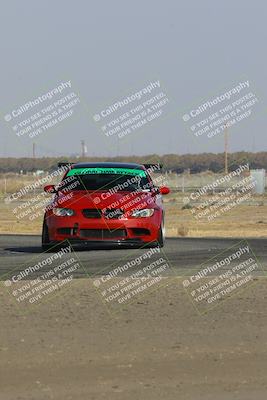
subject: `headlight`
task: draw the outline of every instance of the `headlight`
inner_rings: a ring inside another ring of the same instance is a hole
[[[53,208],[53,211],[54,215],[59,216],[73,216],[75,214],[74,210],[66,208]]]
[[[142,209],[138,210],[133,210],[131,214],[131,216],[136,218],[143,217],[149,217],[153,215],[154,213],[154,209]]]

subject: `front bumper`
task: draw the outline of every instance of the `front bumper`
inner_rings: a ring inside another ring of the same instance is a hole
[[[75,216],[71,217],[58,217],[52,214],[46,216],[46,223],[48,228],[50,242],[60,242],[68,239],[72,244],[96,245],[100,244],[121,246],[138,246],[157,241],[158,237],[158,233],[161,223],[161,215],[160,210],[157,210],[152,217],[144,218],[119,219],[113,220],[97,219],[75,218]]]

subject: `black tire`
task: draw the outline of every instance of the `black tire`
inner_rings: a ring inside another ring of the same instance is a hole
[[[42,233],[42,250],[44,251],[53,252],[57,252],[61,250],[62,248],[66,247],[66,243],[64,246],[62,243],[63,242],[54,242],[56,241],[51,242],[49,238],[49,231],[46,223],[44,219]]]
[[[158,235],[158,241],[157,239],[158,245],[160,248],[164,247],[165,239],[163,231],[164,231],[163,223],[162,223],[159,230]]]
[[[45,221],[45,219],[43,223],[42,234],[42,250],[47,251],[45,250],[49,250],[52,246],[49,239],[49,234],[47,225]]]

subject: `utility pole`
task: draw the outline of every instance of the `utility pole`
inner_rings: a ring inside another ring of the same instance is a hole
[[[33,142],[32,149],[32,156],[34,160],[36,157],[36,143]]]
[[[228,173],[228,129],[227,125],[225,125],[224,136],[224,149],[225,163],[224,161],[225,167],[225,175],[229,174]]]
[[[81,151],[82,149],[81,157],[84,158],[86,156],[87,152],[87,148],[84,140],[82,140],[81,143]]]

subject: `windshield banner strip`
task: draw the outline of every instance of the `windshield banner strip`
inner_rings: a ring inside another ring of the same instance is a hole
[[[125,175],[129,175],[145,177],[146,175],[145,171],[141,169],[135,169],[115,168],[103,168],[100,167],[96,168],[74,168],[68,171],[67,176],[79,175],[96,174],[112,174]]]

